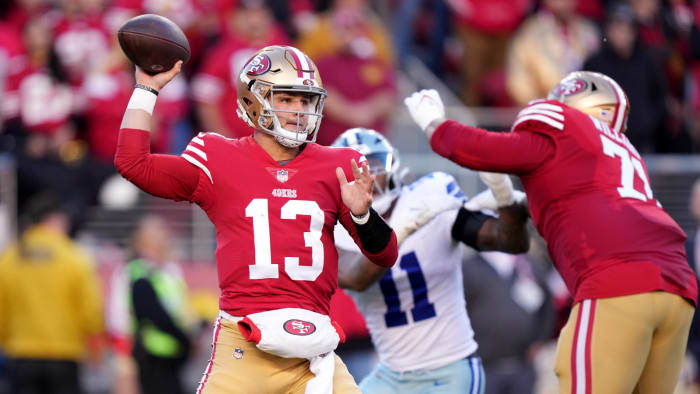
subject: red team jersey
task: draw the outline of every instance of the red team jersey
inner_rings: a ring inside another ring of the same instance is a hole
[[[355,226],[342,199],[335,169],[342,166],[348,178],[352,179],[350,160],[363,161],[364,157],[353,149],[323,147],[313,143],[307,144],[300,154],[285,165],[280,165],[263,150],[251,136],[233,139],[210,133],[201,133],[191,141],[180,157],[163,155],[144,155],[148,150],[148,133],[141,130],[122,130],[115,162],[123,175],[146,191],[158,196],[197,203],[206,213],[216,228],[217,238],[216,256],[221,294],[219,308],[235,316],[288,307],[302,308],[328,315],[331,297],[337,286],[337,252],[334,245],[333,229],[339,219],[360,246]],[[395,235],[383,251],[366,255],[377,264],[391,267],[396,258]]]
[[[603,122],[557,101],[535,101],[518,114],[511,133],[490,133],[451,121],[444,122],[434,133],[431,143],[436,152],[470,168],[518,174],[526,191],[533,220],[539,232],[547,242],[550,255],[576,302],[585,299],[606,298],[659,290],[670,292],[696,302],[698,289],[694,273],[688,265],[684,245],[686,235],[654,198],[644,162],[625,135],[614,132]]]

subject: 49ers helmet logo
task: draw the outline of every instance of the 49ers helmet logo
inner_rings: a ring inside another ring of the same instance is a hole
[[[261,75],[265,73],[270,70],[271,66],[271,60],[268,55],[262,53],[257,55],[251,60],[249,62],[246,67],[246,74],[249,75],[256,76]]]
[[[296,319],[292,319],[284,322],[284,330],[293,335],[304,336],[309,335],[315,332],[316,328],[314,324],[310,322],[305,321]]]
[[[570,79],[562,82],[552,89],[551,95],[558,97],[569,96],[580,92],[585,90],[588,85],[585,80],[576,78],[577,79]]]

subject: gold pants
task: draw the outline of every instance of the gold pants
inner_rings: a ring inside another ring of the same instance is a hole
[[[309,369],[309,361],[301,358],[283,358],[259,350],[254,343],[246,341],[241,334],[236,324],[223,318],[218,318],[214,330],[214,334],[212,354],[197,391],[197,394],[231,394],[235,393],[250,394],[304,394],[306,383],[315,376]],[[333,382],[333,393],[360,393],[360,389],[340,358],[336,354]]]
[[[659,291],[619,297],[581,301],[573,307],[568,322],[562,330],[558,341],[555,370],[559,380],[559,394],[672,394],[676,385],[687,344],[689,329],[695,308],[686,300],[674,294]]]

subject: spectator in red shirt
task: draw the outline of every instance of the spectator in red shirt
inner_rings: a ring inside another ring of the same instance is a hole
[[[533,6],[533,0],[452,0],[447,2],[452,8],[454,12],[457,30],[463,47],[461,66],[462,86],[461,91],[463,101],[468,105],[478,105],[483,104],[479,92],[484,78],[489,74],[496,77],[500,84],[488,84],[492,86],[500,86],[500,92],[494,92],[491,96],[501,96],[500,103],[509,103],[505,89],[504,72],[506,51],[512,35]]]
[[[112,29],[116,30],[127,20],[138,15],[147,13],[160,15],[168,18],[178,25],[184,32],[190,44],[191,54],[185,70],[187,77],[191,76],[189,72],[196,69],[211,38],[221,31],[223,11],[229,7],[238,0],[107,0],[96,0],[109,2],[110,6],[105,16],[105,23]]]
[[[345,130],[355,127],[366,127],[385,133],[388,121],[396,102],[396,68],[393,61],[393,53],[390,53],[392,61],[385,61],[386,54],[372,36],[377,34],[377,26],[367,21],[365,17],[368,11],[361,7],[353,7],[354,2],[340,2],[338,7],[332,10],[327,22],[331,23],[333,36],[334,50],[322,51],[315,61],[323,77],[324,86],[329,93],[324,107],[325,114],[316,142],[323,145],[329,145]]]
[[[275,22],[269,9],[262,0],[241,0],[237,6],[229,10],[226,18],[227,28],[221,40],[205,55],[203,65],[192,81],[192,92],[199,120],[204,131],[212,131],[231,137],[242,137],[250,134],[250,127],[240,119],[236,113],[237,106],[236,79],[241,68],[259,48],[271,45],[289,45],[289,39],[282,28]]]
[[[85,99],[86,136],[92,156],[111,166],[116,148],[118,132],[123,113],[120,109],[128,103],[134,83],[132,66],[123,53],[114,34],[112,39],[110,52],[85,78],[82,94]],[[178,149],[176,137],[177,128],[185,119],[188,113],[187,90],[186,81],[181,77],[176,77],[161,93],[157,106],[160,112],[154,119],[154,128],[151,142],[153,151],[159,153],[171,153]]]
[[[44,21],[40,18],[30,19],[22,33],[23,42],[26,52],[26,61],[16,74],[12,75],[7,82],[4,100],[7,119],[15,118],[19,120],[23,128],[31,132],[51,136],[55,143],[59,143],[71,138],[74,133],[68,122],[71,114],[73,97],[65,75],[51,47],[51,32]]]
[[[15,29],[20,30],[33,18],[43,14],[50,8],[49,2],[42,0],[8,0],[11,4],[5,18],[4,18],[8,24],[14,27]]]
[[[24,53],[23,44],[20,32],[13,25],[4,22],[0,22],[0,116],[0,130],[2,130],[4,121],[6,115],[11,115],[17,111],[16,106],[17,102],[9,102],[5,94],[7,83],[11,76],[21,70],[26,60]]]
[[[100,7],[89,8],[85,1],[71,0],[61,0],[61,14],[53,31],[54,37],[53,46],[72,86],[79,87],[82,83],[86,73],[108,54],[110,44],[109,31],[103,26]]]

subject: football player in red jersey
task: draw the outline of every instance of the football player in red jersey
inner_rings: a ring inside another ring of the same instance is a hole
[[[392,230],[371,207],[373,181],[364,157],[353,149],[324,147],[314,143],[320,120],[325,93],[315,65],[304,53],[293,47],[272,46],[263,48],[239,72],[238,113],[252,128],[252,135],[237,139],[226,138],[214,133],[199,133],[180,156],[149,154],[149,134],[151,115],[158,91],[180,71],[181,62],[168,72],[150,76],[137,69],[135,90],[124,114],[115,161],[116,168],[123,176],[148,193],[161,197],[198,203],[218,230],[216,255],[220,289],[220,314],[214,329],[212,355],[196,393],[304,393],[359,393],[359,389],[343,363],[333,352],[344,333],[328,318],[330,299],[337,286],[337,255],[332,231],[339,220],[371,261],[382,266],[392,266],[397,257],[396,237]]]
[[[436,90],[424,90],[416,93],[404,100],[413,118],[429,137],[432,148],[439,154],[461,165],[477,170],[518,174],[526,191],[533,221],[548,244],[549,253],[575,301],[568,323],[560,332],[555,370],[559,378],[559,393],[620,393],[659,394],[672,393],[677,382],[698,291],[695,276],[688,264],[684,248],[685,234],[654,198],[644,162],[624,133],[629,106],[626,95],[615,81],[602,74],[582,71],[570,74],[552,90],[547,100],[535,101],[519,112],[510,133],[491,132],[445,119],[444,107]]]

